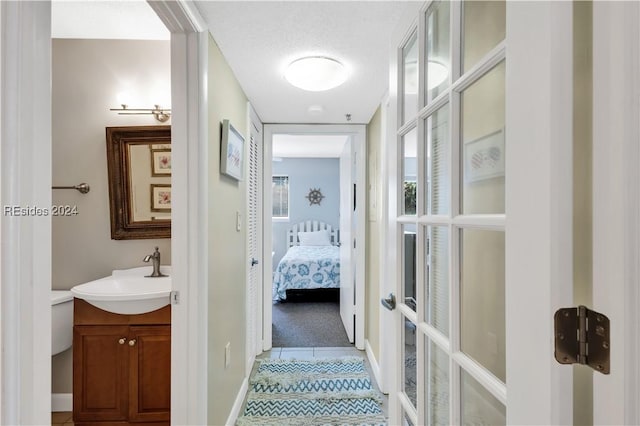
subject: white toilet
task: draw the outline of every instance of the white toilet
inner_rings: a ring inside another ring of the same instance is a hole
[[[71,291],[51,290],[52,316],[52,356],[62,352],[66,350],[72,346],[73,332],[73,296]]]

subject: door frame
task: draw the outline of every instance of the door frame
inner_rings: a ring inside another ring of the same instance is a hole
[[[270,186],[272,171],[272,139],[274,134],[350,134],[356,152],[358,168],[356,175],[357,224],[356,229],[356,255],[352,262],[356,269],[355,328],[355,347],[361,350],[365,348],[364,340],[365,300],[364,294],[365,284],[366,210],[366,126],[357,124],[264,124],[263,172],[262,176],[263,186],[263,211],[262,218],[263,240],[263,320],[262,326],[263,332],[263,350],[270,350],[272,346],[272,305],[271,294],[273,262],[271,254],[272,240],[271,222],[272,214],[272,203]]]
[[[179,304],[172,303],[171,380],[171,424],[205,424],[207,420],[208,399],[207,394],[207,376],[201,371],[207,371],[208,263],[208,243],[202,237],[207,228],[207,217],[200,213],[208,209],[208,187],[207,166],[201,160],[207,158],[208,124],[207,84],[208,64],[208,27],[194,4],[184,0],[147,1],[171,33],[171,85],[172,107],[172,162],[173,166],[172,185],[180,190],[174,192],[175,206],[172,210],[172,290],[179,292]]]
[[[174,231],[172,240],[174,289],[180,292],[180,303],[172,306],[172,424],[205,424],[207,417],[207,378],[201,373],[207,369],[206,245],[198,236],[207,222],[198,210],[206,204],[206,165],[200,163],[207,139],[206,82],[208,37],[205,23],[191,2],[162,0],[148,2],[171,32],[172,100],[172,131],[174,139],[184,141],[173,149],[173,169],[172,184],[185,190],[174,192],[176,203],[172,225]],[[1,253],[1,362],[0,424],[45,424],[50,421],[51,399],[51,364],[49,351],[38,350],[42,344],[50,346],[51,336],[51,221],[49,217],[21,218],[1,217],[2,240]],[[51,2],[1,2],[0,7],[0,28],[3,34],[0,54],[2,98],[0,103],[2,146],[0,157],[2,168],[2,204],[9,205],[49,206],[51,202]]]
[[[2,351],[0,407],[0,424],[44,424],[50,422],[51,396],[51,312],[50,292],[51,288],[51,220],[49,216],[33,217],[13,217],[2,215],[0,232],[2,236],[0,270],[2,320],[0,322]],[[1,2],[0,9],[2,38],[0,55],[1,101],[1,133],[2,205],[33,206],[48,208],[51,204],[51,158],[52,154],[51,133],[51,13],[50,2]]]
[[[638,169],[640,162],[640,131],[638,120],[640,113],[640,5],[635,2],[593,2],[593,229],[593,309],[608,316],[611,322],[611,373],[607,376],[593,372],[593,424],[640,424],[640,406],[636,403],[640,397],[640,362],[637,355],[640,350],[640,291],[637,287],[640,277],[640,176]]]

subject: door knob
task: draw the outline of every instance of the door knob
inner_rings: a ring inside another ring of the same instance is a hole
[[[120,345],[124,345],[126,342],[126,338],[120,338],[118,341],[118,342]]]
[[[254,258],[252,258],[251,261],[251,266],[255,266],[255,265],[259,264],[259,260],[258,260]]]
[[[129,346],[134,346],[136,343],[136,339],[133,339],[129,341]]]
[[[395,309],[396,305],[396,299],[394,294],[390,293],[388,298],[382,298],[381,300],[381,304],[386,308],[391,311]]]

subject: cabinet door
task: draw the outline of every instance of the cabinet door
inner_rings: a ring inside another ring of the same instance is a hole
[[[170,359],[171,351],[171,329],[170,325],[162,326],[131,326],[129,334],[130,342],[136,342],[130,349],[129,357],[130,363],[130,381],[129,422],[153,422],[170,421],[170,395],[171,373],[170,369],[171,363]]]
[[[74,357],[73,368],[73,392],[74,422],[89,421],[123,421],[127,419],[128,396],[128,384],[129,364],[127,339],[129,326],[75,326],[73,344]]]

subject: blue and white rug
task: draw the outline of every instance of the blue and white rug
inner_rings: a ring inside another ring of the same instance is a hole
[[[237,426],[259,425],[387,425],[380,406],[382,402],[380,394],[374,387],[361,357],[342,357],[341,358],[302,360],[280,359],[269,359],[259,360],[259,366],[250,379],[250,387],[244,412],[237,420]]]

